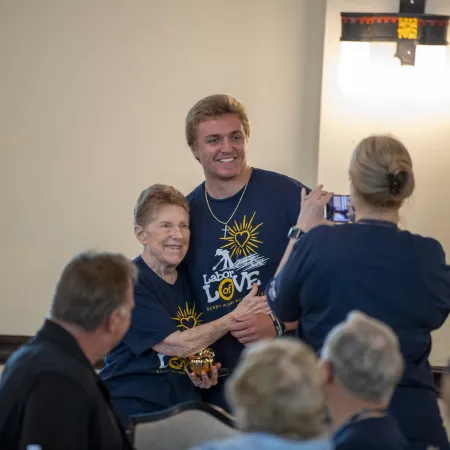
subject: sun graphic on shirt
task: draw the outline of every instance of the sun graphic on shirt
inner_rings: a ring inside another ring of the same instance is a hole
[[[220,239],[228,242],[220,248],[231,251],[230,257],[243,255],[248,256],[256,253],[256,249],[258,248],[258,244],[262,244],[262,241],[258,240],[257,237],[259,233],[257,231],[263,222],[257,225],[253,225],[252,223],[256,213],[254,213],[248,222],[246,216],[244,216],[242,223],[238,224],[235,220],[233,226],[228,225],[227,229],[229,236]]]
[[[178,322],[177,328],[184,330],[193,328],[202,323],[201,317],[202,313],[196,313],[195,309],[195,305],[190,309],[188,303],[186,303],[186,307],[183,311],[179,305],[178,308],[177,316],[172,319]]]

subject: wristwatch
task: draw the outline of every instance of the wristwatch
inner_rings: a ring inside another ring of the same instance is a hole
[[[291,227],[288,233],[288,238],[293,239],[299,239],[305,232],[300,229],[301,228],[295,227]]]

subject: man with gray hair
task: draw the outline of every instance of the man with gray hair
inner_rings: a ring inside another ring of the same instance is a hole
[[[387,409],[395,388],[403,373],[403,361],[397,337],[389,327],[381,322],[359,312],[350,312],[346,321],[334,327],[326,338],[322,351],[320,366],[325,397],[333,427],[334,439],[337,450],[401,450],[409,448],[406,440],[402,434],[394,418],[390,416]]]
[[[5,367],[0,385],[0,449],[19,450],[34,447],[49,450],[127,450],[132,448],[111,407],[108,391],[97,376],[93,366],[109,350],[119,342],[129,327],[131,312],[134,306],[133,281],[136,277],[136,269],[130,261],[120,254],[84,252],[74,257],[63,270],[55,290],[50,313],[37,335],[11,356]]]

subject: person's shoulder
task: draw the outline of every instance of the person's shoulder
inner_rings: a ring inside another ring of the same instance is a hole
[[[192,450],[232,450],[241,448],[242,441],[242,437],[236,436],[237,437],[226,438],[228,439],[214,440],[210,441],[198,446],[193,448]]]
[[[361,449],[374,450],[381,448],[388,450],[406,450],[408,447],[408,443],[398,428],[398,425],[389,417],[381,419],[368,419],[357,423],[350,427],[338,436],[335,436],[334,441],[337,450],[357,450]]]
[[[445,257],[445,253],[443,247],[439,241],[433,237],[425,236],[402,229],[400,231],[400,235],[414,243],[417,248],[421,254],[425,257],[436,258],[440,258]]]
[[[203,198],[203,188],[204,182],[202,182],[195,188],[186,196],[186,199],[190,207],[194,205],[196,201]]]
[[[136,284],[138,285],[142,283],[147,284],[154,284],[157,276],[152,269],[148,266],[144,260],[141,255],[132,260],[138,269],[138,275]]]
[[[399,440],[398,436],[387,436],[382,433],[374,433],[373,430],[369,430],[363,434],[353,434],[348,436],[348,438],[335,442],[335,450],[358,450],[362,449],[367,450],[377,450],[382,448],[388,450],[407,450],[409,446],[406,440],[402,436]],[[374,435],[378,437],[375,440]]]
[[[83,406],[86,410],[90,409],[93,405],[92,401],[91,389],[86,386],[82,379],[68,374],[56,372],[49,370],[38,374],[34,379],[32,386],[27,395],[28,400],[34,398],[37,402],[41,398],[43,405],[52,399],[56,402],[63,398],[65,403],[67,402],[73,405],[76,403]]]
[[[322,258],[329,253],[327,251],[330,247],[330,242],[334,242],[332,227],[327,225],[319,225],[311,229],[296,240],[293,251],[297,254],[306,255],[308,252],[311,256],[311,252],[314,251],[314,258],[318,257]],[[325,248],[325,252],[321,250]]]
[[[410,234],[416,241],[421,243],[423,247],[435,252],[441,252],[443,251],[443,247],[440,242],[436,239],[432,237],[420,235],[418,234],[410,233]]]
[[[146,263],[143,260],[141,255],[139,255],[133,259],[133,264],[138,268],[139,272],[140,272],[143,267],[143,265]]]
[[[291,177],[281,173],[258,168],[254,168],[255,178],[265,183],[271,183],[270,186],[271,187],[275,184],[276,186],[283,187],[287,189],[292,188],[296,190],[304,186],[301,182]]]
[[[24,378],[29,379],[34,378],[36,374],[43,373],[54,372],[54,359],[67,359],[66,353],[57,345],[53,342],[44,338],[38,333],[24,344],[9,357],[4,367],[2,379],[2,384],[5,382],[15,383],[18,379]]]
[[[216,440],[211,441],[194,448],[193,450],[240,450],[244,448],[255,448],[255,433],[243,433],[226,439]]]
[[[134,284],[134,288],[135,294],[144,294],[144,293],[149,295],[157,292],[159,288],[158,277],[150,267],[144,261],[141,256],[139,256],[133,260],[134,263],[138,269],[138,274],[137,279]]]
[[[352,232],[352,224],[341,224],[337,225],[333,224],[332,225],[324,224],[313,227],[310,231],[305,234],[309,239],[321,240],[330,237],[334,239],[338,236],[342,238],[346,235]]]
[[[41,373],[36,377],[32,387],[35,389],[44,390],[48,388],[61,391],[67,390],[74,391],[79,394],[85,393],[85,390],[83,384],[81,384],[77,378],[71,375],[65,373],[55,372],[49,370]]]

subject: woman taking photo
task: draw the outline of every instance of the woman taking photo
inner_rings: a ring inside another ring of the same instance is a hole
[[[450,448],[439,411],[429,358],[432,345],[431,332],[441,327],[448,315],[450,308],[450,274],[442,247],[436,240],[399,229],[399,211],[404,202],[413,192],[415,184],[411,158],[403,144],[390,136],[372,136],[363,140],[354,150],[349,167],[351,201],[354,208],[355,223],[333,226],[323,218],[323,208],[333,196],[320,186],[307,195],[302,192],[302,205],[297,224],[297,239],[291,239],[277,273],[267,288],[269,304],[281,321],[299,321],[297,334],[319,353],[327,334],[337,323],[342,322],[350,311],[359,310],[388,324],[398,335],[405,364],[404,376],[396,388],[389,410],[397,420],[412,449],[424,450],[431,445],[441,450]]]

